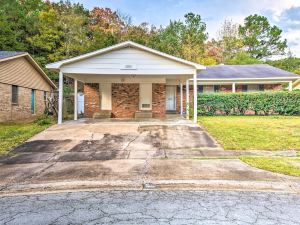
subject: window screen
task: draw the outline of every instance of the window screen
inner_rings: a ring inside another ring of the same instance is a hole
[[[260,84],[259,87],[259,91],[264,91],[265,89],[264,84]]]
[[[12,99],[11,100],[12,104],[18,104],[18,86],[12,85]]]
[[[204,91],[204,86],[202,85],[198,85],[198,93],[203,93]]]
[[[214,85],[214,92],[219,92],[220,88],[220,85]]]
[[[242,85],[242,92],[247,92],[248,90],[248,85]]]
[[[44,101],[47,101],[47,93],[48,92],[44,91]]]

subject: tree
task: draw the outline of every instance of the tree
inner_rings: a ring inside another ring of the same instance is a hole
[[[256,14],[255,15],[251,15],[245,18],[244,25],[239,25],[239,33],[241,36],[245,47],[247,52],[250,53],[253,58],[260,59],[265,58],[269,56],[276,55],[284,54],[284,52],[287,47],[287,41],[282,39],[281,35],[283,31],[276,26],[271,26],[267,18]]]
[[[191,13],[189,13],[184,16],[185,18],[185,22],[183,27],[182,38],[182,46],[183,50],[182,55],[185,59],[196,62],[199,62],[201,57],[204,53],[204,43],[207,39],[208,38],[208,34],[206,32],[206,24],[201,20],[201,16]]]
[[[195,62],[200,62],[201,58],[204,53],[204,44],[207,39],[206,24],[202,21],[200,15],[189,13],[184,16],[185,18],[185,22],[179,21],[170,21],[169,25],[164,28],[160,28],[155,36],[153,43],[153,46],[159,50],[175,56],[179,57]]]
[[[257,59],[252,57],[249,53],[245,52],[239,52],[232,58],[227,60],[225,63],[231,65],[238,65],[255,64],[260,64],[263,62]]]
[[[155,34],[156,34],[156,27],[152,26],[151,26],[147,23],[143,23],[137,26],[133,25],[128,26],[124,32],[122,33],[121,40],[122,41],[130,40],[138,43],[144,45],[148,46],[151,45],[152,42]]]
[[[267,61],[268,64],[281,69],[295,73],[300,74],[300,58],[295,57],[292,53],[293,52],[289,51],[288,56],[288,57],[279,60]]]
[[[216,46],[217,44],[221,50],[222,63],[232,58],[237,53],[242,51],[243,43],[243,42],[239,34],[239,28],[238,24],[236,24],[229,20],[225,20],[220,29],[218,33],[218,41],[216,42]]]
[[[45,3],[41,0],[21,0],[23,1],[15,0],[1,0],[0,3],[0,50],[23,51],[27,51],[33,55],[34,50],[26,39],[36,33],[36,24],[37,18],[39,11],[45,7]]]

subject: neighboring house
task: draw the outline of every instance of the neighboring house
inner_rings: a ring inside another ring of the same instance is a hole
[[[224,65],[210,66],[198,74],[198,92],[244,92],[267,91],[273,91],[282,90],[286,87],[287,89],[292,90],[293,88],[293,82],[300,78],[300,76],[271,66],[266,64],[259,64],[255,65]]]
[[[77,96],[77,81],[84,82],[84,116],[92,118],[103,117],[129,118],[140,117],[150,117],[163,118],[169,113],[179,113],[184,114],[186,110],[186,106],[197,107],[197,85],[199,92],[215,91],[266,90],[272,89],[273,90],[281,89],[283,83],[288,83],[291,91],[291,82],[297,79],[296,75],[264,65],[246,66],[225,66],[205,67],[201,65],[166,54],[138,44],[128,41],[73,58],[49,64],[46,67],[54,71],[59,72],[60,83],[59,90],[59,112],[58,123],[62,123],[63,76],[67,76],[74,79],[74,96]],[[195,123],[197,120],[197,113],[195,109],[193,116]],[[75,99],[74,112],[77,112],[77,99]],[[74,119],[77,120],[77,113],[74,113]]]
[[[55,85],[47,76],[44,72],[28,53],[22,52],[0,51],[0,92],[1,96],[0,101],[0,122],[17,121],[32,120],[38,115],[43,114],[45,109],[47,98],[53,89],[57,89]]]
[[[300,90],[300,79],[296,81],[293,83],[293,89]]]

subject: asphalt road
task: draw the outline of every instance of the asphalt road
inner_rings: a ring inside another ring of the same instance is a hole
[[[0,224],[7,224],[104,224],[190,224],[252,224],[271,225],[300,224],[300,195],[259,192],[204,191],[97,191],[95,192],[81,192],[46,194],[6,197],[0,197]]]

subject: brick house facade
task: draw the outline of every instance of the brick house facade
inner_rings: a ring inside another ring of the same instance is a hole
[[[38,116],[43,114],[45,110],[47,102],[47,99],[52,91],[56,87],[53,83],[42,70],[33,60],[28,53],[20,52],[12,52],[0,51],[0,92],[1,96],[0,101],[0,122],[23,121],[33,120]]]

